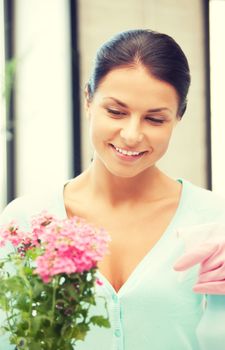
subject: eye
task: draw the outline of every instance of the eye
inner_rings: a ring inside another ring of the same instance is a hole
[[[121,116],[127,114],[125,113],[115,109],[107,108],[106,107],[107,112],[112,115],[115,116]]]
[[[162,124],[166,121],[163,119],[161,119],[153,117],[147,117],[146,119],[155,124],[159,124],[157,125]]]

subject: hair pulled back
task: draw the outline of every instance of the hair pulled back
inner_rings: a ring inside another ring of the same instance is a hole
[[[137,29],[122,32],[116,35],[102,45],[97,52],[94,63],[93,71],[90,79],[87,85],[89,97],[91,99],[103,79],[111,70],[127,66],[134,67],[141,64],[156,78],[172,85],[175,89],[179,98],[178,116],[182,117],[186,109],[187,101],[187,95],[190,84],[190,73],[187,59],[183,51],[173,38],[168,35],[145,29]]]

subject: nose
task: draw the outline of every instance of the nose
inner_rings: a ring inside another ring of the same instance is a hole
[[[126,145],[131,147],[136,145],[141,142],[144,136],[142,132],[141,131],[140,123],[139,121],[131,120],[121,129],[120,133],[120,137],[121,136],[123,140]]]

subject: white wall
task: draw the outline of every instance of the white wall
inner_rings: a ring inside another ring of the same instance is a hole
[[[15,30],[16,56],[17,60],[16,99],[16,146],[17,196],[41,188],[58,184],[71,176],[71,88],[69,16],[69,1],[59,0],[24,0],[15,2],[16,7]]]
[[[224,99],[225,95],[224,91],[225,73],[225,44],[224,35],[225,27],[224,29],[225,9],[225,1],[211,0],[210,3],[210,56],[211,86],[211,126],[212,148],[212,186],[214,191],[225,196],[225,159],[224,155],[225,149],[225,126],[224,103]]]
[[[176,131],[168,153],[159,165],[170,175],[174,177],[184,177],[199,185],[206,187],[206,149],[207,145],[206,134],[205,90],[204,67],[204,37],[202,0],[184,0],[180,1],[176,0],[130,0],[125,1],[115,0],[110,2],[102,0],[79,0],[80,32],[80,37],[82,88],[84,87],[89,75],[92,61],[96,50],[101,43],[117,32],[133,28],[148,28],[172,35],[182,47],[188,58],[192,74],[192,85],[190,91],[188,109],[182,121]],[[82,126],[83,169],[89,165],[92,152],[88,135],[88,126],[83,109]]]

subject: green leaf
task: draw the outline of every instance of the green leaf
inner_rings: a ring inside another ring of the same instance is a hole
[[[86,335],[90,328],[87,324],[81,323],[82,324],[78,324],[75,328],[74,327],[71,333],[72,337],[78,340],[82,340],[82,341],[84,340]]]
[[[43,250],[40,248],[35,248],[37,247],[30,249],[26,251],[26,257],[27,257],[34,261],[38,256],[43,254]]]
[[[12,276],[5,280],[4,285],[4,286],[6,289],[14,294],[22,293],[26,292],[27,289],[25,285],[20,276]]]
[[[23,320],[19,323],[17,323],[17,328],[16,332],[17,336],[24,337],[26,334],[27,329],[28,331],[29,325],[28,320],[25,319]]]
[[[96,305],[95,299],[93,295],[91,294],[90,296],[86,296],[82,297],[82,302],[86,302],[92,305]]]
[[[28,312],[30,308],[30,304],[31,300],[28,299],[26,295],[20,295],[17,300],[15,305],[16,307],[17,308],[22,311]]]
[[[0,308],[5,311],[8,311],[9,309],[9,303],[8,299],[5,294],[4,295],[0,295]]]
[[[44,292],[45,288],[45,287],[42,282],[37,279],[36,280],[32,280],[32,284],[33,296],[34,299],[39,298],[41,298],[41,293]]]
[[[90,318],[90,322],[95,325],[97,325],[101,327],[102,327],[110,328],[110,323],[108,319],[102,316],[93,316]]]
[[[25,274],[30,277],[31,276],[33,275],[33,271],[34,269],[28,266],[25,266],[24,269]]]
[[[33,342],[29,344],[29,350],[42,350],[43,348],[41,344],[36,342]]]

